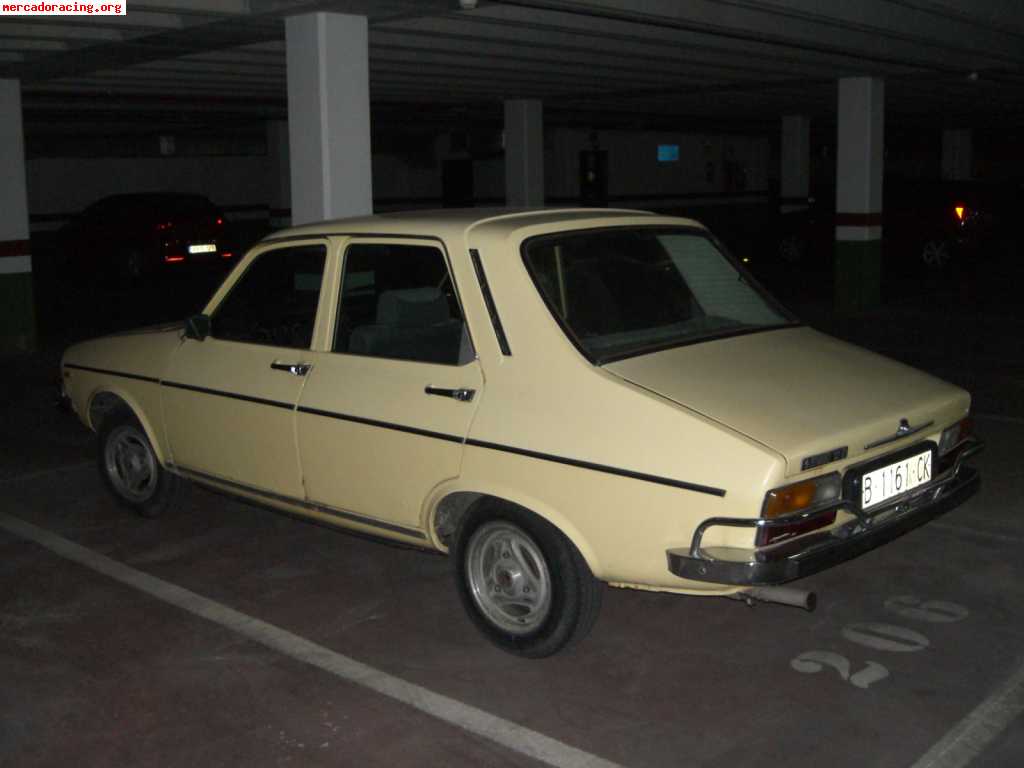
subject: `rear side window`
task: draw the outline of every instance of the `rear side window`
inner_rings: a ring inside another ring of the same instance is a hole
[[[454,365],[461,365],[473,359],[475,355],[451,277],[441,250],[429,245],[357,244],[350,247],[345,254],[339,313],[332,347],[335,352],[375,357]]]
[[[307,350],[311,345],[327,250],[322,245],[284,248],[263,252],[253,261],[212,315],[211,322],[211,335],[220,339]]]

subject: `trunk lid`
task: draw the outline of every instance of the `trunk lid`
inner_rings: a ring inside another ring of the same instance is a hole
[[[786,458],[788,475],[800,472],[803,459],[847,446],[850,459],[869,452],[880,453],[920,441],[965,416],[971,399],[965,391],[918,370],[805,327],[796,327],[692,344],[606,364],[603,368],[622,378],[713,419],[773,449]],[[903,418],[913,427],[933,422],[929,428],[872,450],[866,446],[895,434]]]

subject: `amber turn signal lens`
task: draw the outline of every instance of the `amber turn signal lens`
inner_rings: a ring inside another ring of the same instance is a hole
[[[841,481],[838,473],[831,473],[772,490],[767,493],[762,511],[762,518],[772,519],[789,514],[802,511],[816,504],[840,499],[841,493]]]
[[[816,481],[809,480],[769,492],[767,496],[763,514],[764,518],[772,519],[810,506],[814,499],[816,490]]]

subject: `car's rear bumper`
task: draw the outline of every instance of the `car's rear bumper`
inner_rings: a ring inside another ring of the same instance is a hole
[[[953,467],[908,499],[902,499],[869,516],[862,516],[824,532],[808,534],[793,540],[763,548],[702,547],[702,539],[708,529],[718,526],[757,528],[768,522],[760,519],[711,518],[699,526],[690,549],[671,549],[666,552],[669,571],[678,577],[697,581],[746,586],[781,584],[818,572],[879,546],[960,505],[980,488],[980,475],[962,462],[982,449],[981,443],[974,440],[961,450]],[[825,514],[844,508],[841,502],[815,514]]]

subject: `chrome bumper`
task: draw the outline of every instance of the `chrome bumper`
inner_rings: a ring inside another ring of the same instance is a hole
[[[807,534],[798,538],[761,548],[703,547],[702,540],[708,529],[719,526],[757,528],[793,523],[793,517],[771,520],[756,518],[710,518],[698,526],[689,549],[671,549],[666,551],[669,571],[680,578],[731,585],[756,586],[780,584],[804,577],[842,562],[881,545],[960,505],[981,487],[978,471],[964,465],[963,461],[982,450],[982,443],[973,440],[961,449],[953,466],[930,483],[915,490],[913,494],[868,515],[860,514],[853,520],[824,532]],[[855,512],[847,499],[799,516],[806,519],[842,510]]]

